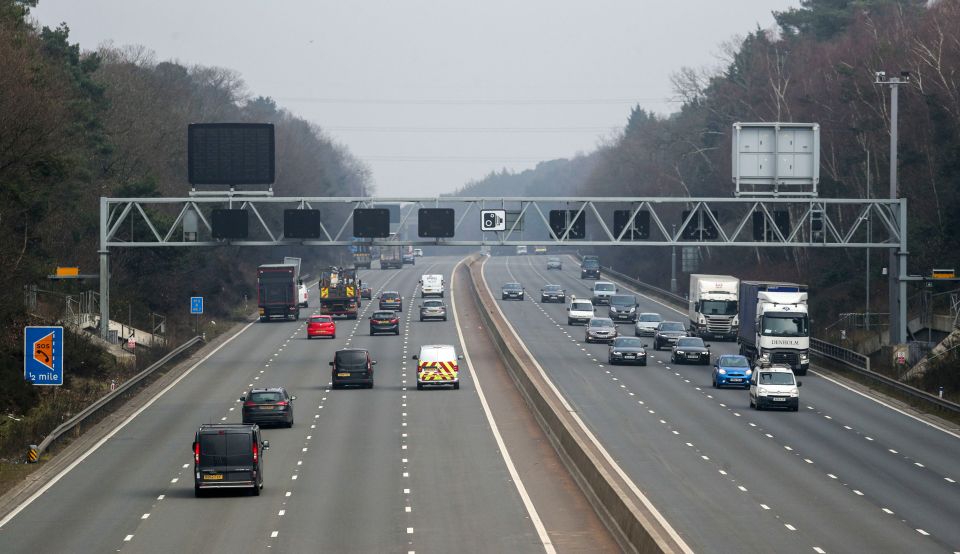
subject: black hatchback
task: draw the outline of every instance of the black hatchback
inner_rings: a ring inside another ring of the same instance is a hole
[[[379,333],[390,333],[395,335],[399,335],[399,319],[395,311],[389,310],[374,311],[369,319],[370,333],[371,336]]]
[[[263,485],[263,452],[269,448],[269,441],[262,440],[260,428],[254,424],[237,424],[202,424],[196,433],[192,448],[194,460],[195,496],[200,497],[206,489],[246,488],[251,490],[253,495],[259,495]]]
[[[350,348],[339,350],[335,353],[334,361],[328,362],[332,368],[331,377],[332,388],[337,388],[349,385],[359,385],[365,388],[374,388],[374,371],[373,367],[378,362],[371,360],[369,352],[365,349]]]
[[[291,395],[282,387],[275,387],[271,388],[252,388],[246,395],[239,397],[242,403],[242,423],[247,424],[257,423],[261,425],[268,424],[274,424],[291,428],[294,422],[293,403],[296,397]]]

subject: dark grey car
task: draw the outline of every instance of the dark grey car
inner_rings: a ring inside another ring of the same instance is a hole
[[[689,336],[687,330],[684,324],[680,322],[668,321],[663,321],[658,326],[654,335],[654,346],[655,350],[660,350],[661,346],[665,345],[669,346],[675,343],[678,338]]]
[[[671,361],[676,364],[685,363],[696,363],[709,365],[711,356],[709,343],[705,345],[701,337],[683,337],[678,339],[673,347],[671,354]]]
[[[524,289],[520,283],[512,282],[503,285],[501,292],[502,300],[514,299],[519,300],[524,300]]]
[[[242,403],[242,423],[247,424],[255,423],[260,425],[273,424],[289,427],[293,427],[294,419],[293,402],[296,397],[290,395],[284,387],[275,387],[271,388],[254,388],[239,398]]]
[[[566,300],[565,290],[559,285],[547,284],[540,291],[540,299],[541,303],[552,302],[557,302],[564,303]]]
[[[646,349],[647,345],[642,343],[642,339],[631,337],[617,337],[611,345],[608,352],[608,363],[613,365],[620,364],[638,364],[643,366],[647,366],[647,356]]]

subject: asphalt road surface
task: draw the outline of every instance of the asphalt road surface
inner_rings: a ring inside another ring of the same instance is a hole
[[[547,374],[625,471],[694,550],[700,552],[960,552],[960,438],[869,399],[813,371],[801,379],[800,412],[750,410],[747,390],[711,389],[710,365],[672,365],[668,351],[649,350],[649,366],[609,366],[606,345],[584,343],[584,327],[567,325],[564,304],[540,304],[539,290],[545,283],[560,284],[577,297],[588,298],[593,281],[581,280],[576,262],[565,257],[563,271],[547,271],[545,256],[491,257],[485,265],[484,276],[506,316]],[[659,312],[667,319],[686,322],[686,315],[647,297],[638,296],[642,312]],[[507,281],[520,281],[528,291],[525,301],[500,301],[499,287]],[[714,355],[738,352],[734,342],[709,341]],[[619,325],[620,334],[633,335],[633,325]],[[599,307],[596,315],[606,317],[607,307]]]
[[[418,322],[414,296],[421,273],[443,273],[448,281],[458,258],[421,258],[413,269],[363,271],[361,276],[374,291],[397,290],[404,298],[400,336],[369,336],[366,318],[376,307],[376,301],[364,301],[358,321],[338,320],[337,339],[305,339],[305,316],[316,311],[316,286],[311,289],[311,306],[299,321],[255,322],[208,357],[0,528],[0,552],[242,552],[274,550],[280,552],[551,552],[550,523],[557,510],[577,509],[564,515],[564,530],[575,544],[597,544],[609,551],[612,540],[581,497],[566,475],[539,476],[541,482],[566,484],[553,498],[561,498],[563,506],[534,507],[513,478],[481,404],[472,372],[461,361],[461,390],[416,390],[416,362],[410,359],[422,344],[447,343],[463,351],[452,316],[448,322]],[[285,385],[296,397],[294,427],[265,429],[265,487],[258,498],[236,490],[194,499],[191,444],[196,427],[203,422],[240,422],[239,396],[252,386]],[[374,389],[330,389],[330,367],[334,351],[347,346],[368,348],[376,360]],[[542,440],[507,445],[521,461],[543,450]],[[479,355],[473,365],[498,364]],[[572,522],[590,522],[584,534]]]

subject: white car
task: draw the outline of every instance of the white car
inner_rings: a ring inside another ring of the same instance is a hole
[[[799,411],[799,387],[803,384],[796,380],[793,372],[789,366],[783,365],[762,365],[754,369],[749,382],[749,401],[750,407],[759,410],[766,408],[785,408],[791,411]]]
[[[659,323],[663,320],[662,316],[658,313],[647,312],[649,313],[640,313],[637,317],[635,325],[635,336],[654,336]]]
[[[417,257],[422,257],[423,255],[423,250],[420,248],[415,248],[413,251],[414,256]]]
[[[298,289],[299,299],[299,307],[304,308],[309,307],[308,302],[308,289],[306,285],[300,284]]]
[[[573,325],[579,323],[586,324],[595,316],[595,309],[591,301],[585,300],[573,300],[567,308],[567,321],[568,325]]]

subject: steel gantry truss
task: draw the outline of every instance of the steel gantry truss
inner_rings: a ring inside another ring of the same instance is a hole
[[[171,198],[100,198],[101,322],[109,321],[109,249],[120,247],[188,247],[305,245],[311,246],[400,245],[489,246],[497,245],[656,246],[729,246],[775,248],[886,248],[896,252],[899,262],[896,274],[900,277],[900,307],[892,311],[905,321],[907,236],[906,199],[748,198],[630,197],[290,197],[224,195]],[[416,226],[415,210],[421,207],[445,207],[455,209],[454,238],[421,238],[401,232],[395,237],[359,240],[353,238],[353,210],[388,203],[403,203],[400,230]],[[248,239],[239,240],[213,239],[210,212],[217,208],[244,209],[251,213]],[[284,209],[312,209],[321,210],[321,239],[286,239],[283,230]],[[509,214],[505,231],[480,231],[481,210],[502,209]],[[562,226],[551,228],[550,210],[564,210],[573,215]],[[184,223],[187,218],[198,220],[199,233],[184,241]],[[574,223],[581,217],[585,222],[586,237],[573,239]],[[629,214],[621,230],[613,225],[615,209]],[[635,220],[647,222],[645,235],[632,232]]]

